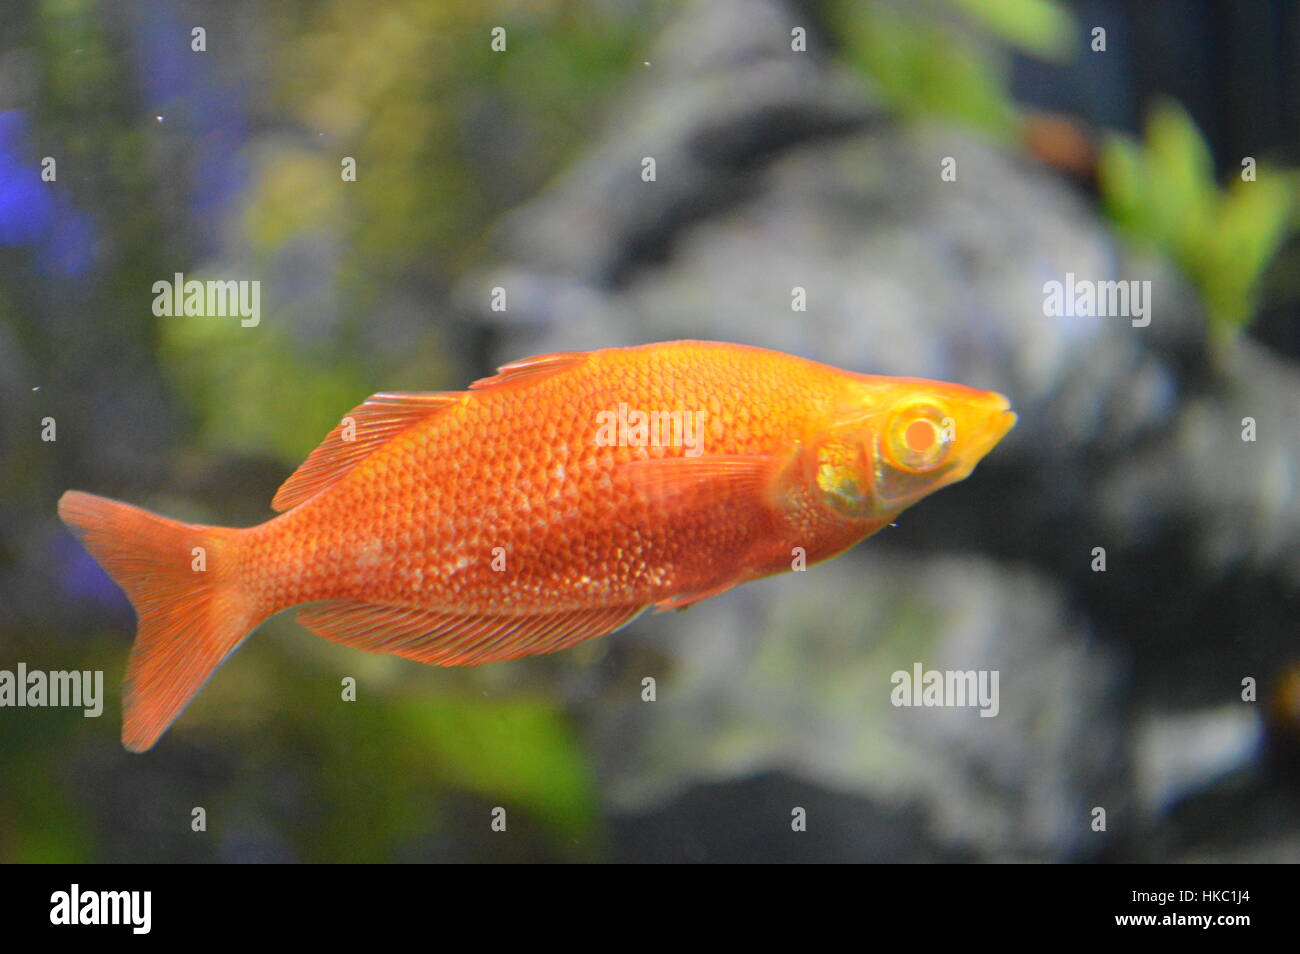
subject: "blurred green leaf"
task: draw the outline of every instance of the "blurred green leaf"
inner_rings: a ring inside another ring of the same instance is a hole
[[[1069,57],[1071,50],[1070,41],[1077,28],[1076,21],[1068,9],[1053,0],[951,0],[954,4],[969,17],[1018,48],[1041,58],[1061,61]]]
[[[1257,306],[1258,286],[1267,267],[1289,236],[1300,227],[1295,214],[1298,178],[1292,173],[1258,169],[1256,181],[1246,182],[1238,175],[1226,191],[1215,183],[1212,156],[1195,123],[1179,105],[1163,102],[1152,112],[1141,144],[1119,136],[1108,137],[1100,156],[1099,183],[1103,202],[1110,219],[1129,237],[1157,248],[1173,260],[1199,289],[1206,303],[1212,343],[1219,348],[1250,320]]]
[[[1223,198],[1215,225],[1206,237],[1203,264],[1211,313],[1219,318],[1220,334],[1245,326],[1257,305],[1257,286],[1265,270],[1295,226],[1291,216],[1296,203],[1293,188],[1282,178],[1262,169],[1256,182],[1235,181]]]
[[[1146,135],[1149,166],[1159,173],[1148,178],[1148,208],[1157,237],[1168,245],[1180,250],[1180,256],[1188,260],[1198,254],[1198,246],[1214,217],[1217,195],[1213,172],[1213,162],[1206,143],[1188,114],[1178,105],[1165,101],[1155,108],[1147,124]]]
[[[197,440],[210,450],[220,450],[246,456],[264,454],[292,463],[299,461],[312,446],[369,393],[363,372],[353,361],[331,356],[329,347],[305,348],[274,328],[265,312],[260,326],[244,328],[237,317],[174,317],[161,319],[165,367],[198,415]]]
[[[1140,147],[1124,137],[1109,134],[1103,142],[1098,163],[1098,175],[1103,202],[1111,220],[1134,235],[1141,235],[1146,199],[1148,193],[1145,157]]]
[[[974,127],[999,132],[1009,131],[1015,118],[1002,73],[989,56],[965,39],[954,27],[927,22],[884,6],[837,5],[838,27],[845,44],[845,55],[850,62],[877,84],[891,106],[904,114],[947,116]]]
[[[484,795],[507,807],[520,806],[564,839],[584,835],[591,829],[596,811],[592,777],[576,736],[554,704],[540,699],[517,698],[499,702],[446,698],[405,702],[396,710],[403,723],[401,729],[435,761],[443,778],[458,788]]]

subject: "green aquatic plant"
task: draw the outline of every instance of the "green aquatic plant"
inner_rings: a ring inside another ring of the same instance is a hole
[[[1075,25],[1071,12],[1054,0],[928,0],[907,4],[848,2],[837,0],[828,7],[828,21],[846,62],[872,82],[889,106],[902,115],[943,116],[997,135],[1013,135],[1018,116],[1009,89],[1009,47],[1042,59],[1064,62],[1071,54]]]
[[[1212,157],[1206,142],[1185,109],[1172,102],[1162,102],[1151,112],[1141,142],[1118,134],[1108,135],[1099,160],[1099,183],[1107,214],[1125,236],[1169,256],[1198,288],[1206,304],[1211,342],[1218,349],[1230,342],[1255,314],[1265,269],[1297,227],[1295,174],[1243,159],[1242,169],[1224,189],[1216,182]]]
[[[1251,164],[1251,175],[1237,175],[1227,187],[1218,186],[1208,145],[1185,110],[1167,101],[1153,109],[1141,140],[1114,133],[1106,134],[1098,162],[1098,178],[1105,214],[1125,237],[1171,259],[1188,277],[1206,302],[1211,346],[1220,351],[1248,324],[1258,308],[1264,274],[1288,238],[1298,229],[1297,172]],[[1009,91],[1009,51],[1014,50],[1048,61],[1065,61],[1082,43],[1074,16],[1056,0],[925,0],[912,4],[835,1],[829,8],[828,22],[846,63],[869,80],[892,110],[903,116],[941,116],[1007,140],[1021,129],[1021,117]]]

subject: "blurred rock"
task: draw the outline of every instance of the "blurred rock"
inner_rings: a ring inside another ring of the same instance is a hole
[[[615,809],[633,813],[675,798],[693,784],[778,771],[916,818],[918,837],[905,852],[891,847],[893,860],[920,860],[949,852],[980,859],[1063,859],[1095,856],[1107,847],[1106,838],[1089,830],[1089,810],[1099,804],[1116,811],[1126,796],[1116,790],[1124,759],[1117,661],[1070,612],[1051,583],[1027,571],[1007,572],[992,562],[974,558],[884,559],[869,549],[698,605],[687,612],[649,617],[637,630],[670,654],[672,671],[656,673],[659,697],[651,704],[626,693],[602,706],[595,730],[604,761],[605,790]],[[982,718],[978,708],[898,707],[891,700],[895,671],[911,673],[916,663],[926,670],[997,670],[996,716]],[[862,843],[857,860],[890,860]]]
[[[1144,720],[1137,731],[1138,791],[1145,810],[1157,814],[1255,761],[1262,747],[1264,734],[1262,718],[1253,705],[1242,701],[1204,712],[1156,715]]]

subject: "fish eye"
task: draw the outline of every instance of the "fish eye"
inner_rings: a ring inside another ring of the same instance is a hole
[[[953,441],[952,420],[937,407],[930,404],[908,406],[896,412],[890,421],[885,447],[890,462],[901,469],[916,473],[924,473],[942,466],[949,456]]]

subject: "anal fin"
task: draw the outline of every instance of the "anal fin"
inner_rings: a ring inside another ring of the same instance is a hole
[[[369,652],[394,654],[428,664],[448,666],[469,665],[559,651],[585,640],[608,634],[629,623],[647,607],[624,605],[591,609],[514,615],[467,615],[405,607],[386,606],[347,600],[331,600],[299,611],[297,621],[318,635]]]

